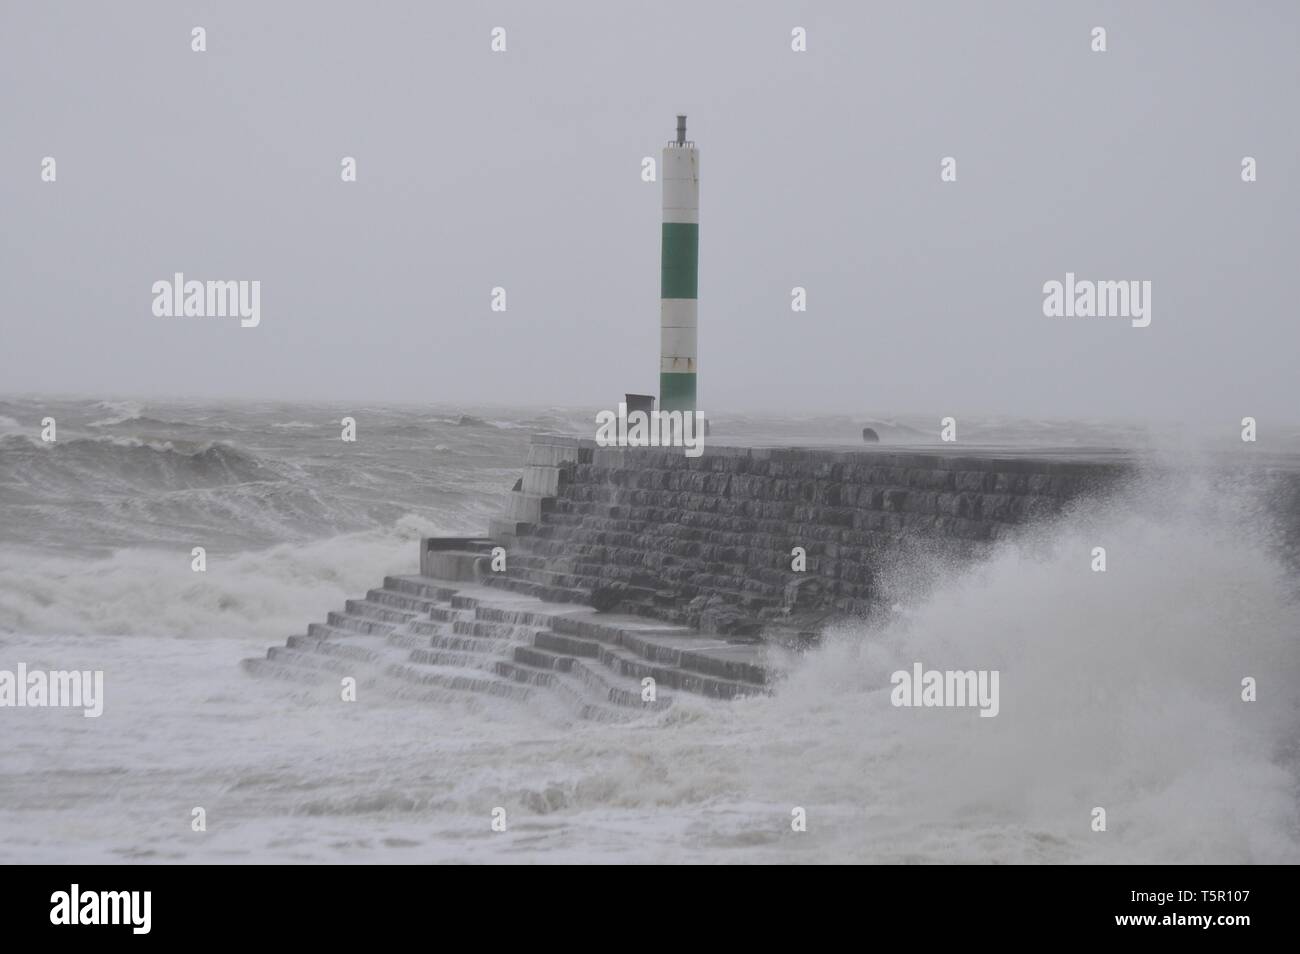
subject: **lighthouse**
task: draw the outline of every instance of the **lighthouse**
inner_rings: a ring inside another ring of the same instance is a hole
[[[699,155],[694,143],[686,140],[686,117],[678,114],[676,138],[666,144],[662,153],[661,337],[660,406],[661,411],[697,411],[697,306],[699,219]]]

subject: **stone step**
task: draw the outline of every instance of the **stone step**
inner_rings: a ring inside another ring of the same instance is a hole
[[[680,644],[680,639],[665,640],[665,636],[676,636],[675,633],[609,625],[596,618],[586,620],[556,619],[553,632],[538,636],[547,648],[560,648],[572,655],[599,659],[604,650],[615,647],[645,662],[736,683],[750,683],[750,690],[761,691],[769,679],[766,671],[756,663],[723,658]],[[712,640],[710,648],[715,650],[745,645],[748,640]]]
[[[534,644],[538,647],[555,652],[577,657],[599,658],[600,643],[572,636],[563,635],[554,631],[546,630],[536,633]]]
[[[650,663],[641,657],[607,646],[602,646],[599,661],[607,668],[619,675],[639,681],[647,677],[654,678],[657,685],[721,699],[730,699],[761,693],[762,687],[701,674],[692,671]]]
[[[527,701],[531,695],[528,688],[495,677],[486,672],[446,672],[417,663],[391,664],[386,670],[387,675],[425,686],[433,686],[467,692],[474,692],[517,701]]]
[[[414,635],[429,637],[448,634],[453,631],[455,623],[451,623],[434,620],[414,619],[403,626],[404,631]]]
[[[368,685],[377,683],[381,678],[389,678],[426,687],[435,687],[462,692],[474,692],[521,701],[528,700],[528,692],[475,665],[479,660],[469,660],[467,666],[450,659],[417,658],[428,651],[418,649],[410,651],[405,658],[387,659],[384,654],[359,647],[294,637],[295,647],[272,647],[268,652],[268,661],[284,666],[341,676],[351,676]]]
[[[526,687],[543,689],[556,696],[581,718],[602,721],[624,721],[634,712],[619,712],[605,704],[613,694],[602,692],[600,698],[593,698],[589,684],[585,680],[566,677],[562,668],[539,668],[527,663],[507,660],[499,660],[494,664],[493,671],[502,678]],[[621,706],[625,709],[643,710],[648,707],[640,705],[638,696],[638,706]]]
[[[610,693],[602,689],[599,683],[591,684],[578,674],[552,670],[544,674],[548,694],[556,697],[581,718],[605,722],[625,722],[653,711],[653,707],[638,703],[634,705],[612,702],[616,698],[623,698],[617,693]],[[520,666],[515,670],[521,679],[529,680],[535,678],[527,674],[527,667]],[[593,699],[593,691],[600,693]]]
[[[384,637],[385,643],[390,646],[409,652],[410,650],[428,648],[430,644],[431,637],[410,632],[404,629],[398,629]]]
[[[507,655],[519,644],[518,640],[455,635],[441,635],[432,637],[425,642],[432,648],[460,652],[478,653],[487,656]]]
[[[433,698],[440,693],[481,693],[516,700],[551,697],[584,718],[629,719],[671,705],[670,689],[724,698],[764,691],[760,666],[745,664],[743,653],[733,657],[721,641],[700,638],[698,653],[691,652],[691,634],[684,630],[634,624],[629,616],[599,616],[554,597],[558,589],[587,603],[587,593],[561,585],[579,576],[542,554],[518,554],[511,571],[525,579],[507,580],[532,595],[545,594],[550,599],[542,603],[472,583],[453,588],[426,577],[385,577],[384,586],[368,591],[365,599],[347,600],[344,612],[330,612],[325,623],[310,624],[305,635],[290,637],[286,646],[270,649],[266,661],[245,666],[261,674],[285,673],[299,681],[344,675],[390,684],[389,692]],[[673,609],[662,601],[675,595],[638,584],[651,576],[640,566],[635,575],[617,569],[630,601],[629,611],[651,615]],[[642,701],[642,678],[656,679],[657,699],[652,705]],[[608,572],[613,567],[592,563],[592,569]]]
[[[453,635],[472,636],[491,639],[516,641],[531,640],[533,628],[530,624],[480,619],[462,620],[453,624],[452,631]]]
[[[764,668],[753,663],[729,660],[721,660],[702,653],[678,647],[664,646],[633,631],[624,631],[620,644],[648,661],[721,679],[730,682],[747,683],[757,688],[767,685],[768,675]]]
[[[328,683],[344,675],[358,679],[359,684],[374,685],[388,679],[420,688],[422,698],[434,690],[458,693],[477,693],[527,702],[534,687],[552,692],[567,708],[583,718],[610,721],[628,717],[607,706],[608,699],[627,701],[616,693],[612,694],[602,683],[577,680],[560,683],[534,667],[489,653],[452,651],[410,646],[410,641],[422,638],[402,631],[389,634],[382,644],[389,652],[363,644],[340,642],[306,636],[290,637],[288,647],[271,647],[266,660],[247,660],[243,668],[258,675],[271,675],[307,684]],[[503,647],[477,637],[447,637],[443,639],[473,640],[492,649],[529,650],[512,642]],[[546,666],[555,666],[548,654],[539,653],[523,659]],[[361,638],[350,630],[330,630],[344,639]],[[404,649],[404,657],[388,659]]]
[[[358,630],[319,623],[309,623],[307,631],[307,636],[314,639],[328,641],[336,641],[357,636]]]
[[[433,608],[442,608],[446,602],[426,597],[418,596],[401,591],[385,589],[373,589],[367,592],[365,601],[393,609],[401,610],[426,616]]]
[[[550,626],[555,616],[548,608],[533,608],[535,607],[524,608],[484,605],[479,608],[476,614],[476,620],[482,623],[503,625],[511,627],[537,628]]]
[[[449,601],[456,594],[456,589],[444,582],[425,577],[413,576],[386,576],[383,585],[384,589],[404,593],[445,603]]]
[[[589,644],[596,652],[596,657],[581,658],[549,650],[540,641],[543,634],[539,633],[539,644],[535,646],[517,649],[514,656],[517,662],[538,668],[573,674],[588,690],[598,693],[601,701],[624,707],[640,710],[668,708],[671,704],[672,698],[657,691],[655,703],[642,701],[642,687],[639,682],[630,681],[597,662],[600,644],[594,643]]]
[[[614,688],[607,681],[608,673],[601,674],[584,667],[581,672],[575,672],[579,660],[532,650],[516,650],[516,662],[499,662],[495,668],[499,675],[529,685],[556,691],[581,711],[596,706],[604,707],[608,704],[636,712],[659,710],[671,704],[666,698],[653,703],[642,703],[640,685],[635,689]],[[591,717],[590,711],[584,711],[584,717]],[[598,698],[590,698],[594,690]]]
[[[386,635],[394,630],[398,624],[373,620],[351,615],[346,613],[330,612],[327,616],[327,624],[332,627],[366,635]]]
[[[428,665],[450,667],[467,669],[476,667],[480,663],[492,657],[470,652],[460,652],[434,648],[415,648],[410,650],[408,658],[412,662]]]
[[[555,678],[552,672],[525,665],[521,665],[509,660],[497,660],[494,665],[494,672],[503,677],[525,685],[552,688],[556,683]]]
[[[550,585],[509,576],[496,576],[483,581],[490,584],[514,592],[526,594],[547,602],[568,602],[586,604],[590,598],[590,593],[584,590]]]
[[[603,694],[604,698],[611,704],[627,708],[642,710],[661,710],[669,708],[672,704],[672,697],[662,691],[656,685],[656,697],[654,702],[647,702],[642,699],[642,686],[637,682],[624,680],[604,667],[581,659],[575,659],[571,671],[575,678],[581,679],[588,688]]]
[[[290,636],[285,647],[290,650],[323,654],[364,663],[376,663],[382,659],[383,653],[358,645],[318,639],[310,636]]]
[[[367,600],[346,600],[345,605],[345,612],[350,615],[383,622],[404,623],[416,618],[419,614],[404,610],[393,609]]]
[[[758,665],[717,659],[709,655],[664,645],[648,635],[603,624],[599,619],[576,621],[545,612],[512,610],[482,605],[477,612],[486,619],[467,624],[457,624],[457,631],[479,635],[518,634],[520,627],[532,630],[531,642],[535,647],[564,655],[598,658],[602,645],[621,646],[649,662],[681,669],[727,682],[751,682],[756,690],[765,684],[766,672]],[[494,620],[509,620],[504,625]]]
[[[556,670],[564,672],[570,671],[575,661],[573,657],[551,653],[532,646],[515,647],[513,657],[515,662],[541,669]]]

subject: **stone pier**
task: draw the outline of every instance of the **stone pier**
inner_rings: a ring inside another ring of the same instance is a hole
[[[1138,475],[1136,462],[1112,450],[951,449],[710,448],[694,459],[675,449],[607,449],[571,437],[534,437],[507,509],[481,536],[421,540],[418,575],[392,577],[246,666],[250,671],[312,682],[334,682],[348,674],[388,692],[453,697],[478,696],[555,707],[576,717],[606,720],[640,718],[665,708],[681,693],[727,699],[770,690],[773,646],[801,647],[832,621],[880,610],[884,569],[915,557],[918,567],[974,560],[1030,524],[1051,519],[1085,497],[1107,495]],[[1257,474],[1272,482],[1280,545],[1300,564],[1300,468],[1295,460],[1257,461]],[[1232,457],[1226,493],[1236,493],[1241,458]],[[505,571],[493,570],[493,555],[505,558]]]
[[[603,448],[571,438],[538,436],[530,446],[520,486],[503,517],[491,523],[488,536],[509,550],[508,572],[491,575],[485,582],[552,601],[591,602],[714,632],[754,635],[783,621],[865,613],[872,608],[881,563],[909,548],[958,560],[973,559],[1024,524],[1056,515],[1079,496],[1106,492],[1132,473],[1132,464],[1114,452],[970,452],[711,447],[697,459],[668,448]],[[795,571],[796,546],[806,556],[806,568]]]

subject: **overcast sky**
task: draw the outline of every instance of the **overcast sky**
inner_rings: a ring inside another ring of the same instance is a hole
[[[624,392],[658,390],[660,184],[641,181],[641,157],[657,156],[682,111],[701,151],[700,402],[715,409],[990,412],[1039,417],[1299,418],[1300,279],[1300,3],[813,2],[233,3],[11,3],[0,4],[0,392],[218,396],[612,406]],[[260,280],[262,323],[153,317],[151,284],[180,270],[190,279]],[[1070,271],[1082,278],[1152,281],[1152,323],[1044,317],[1042,284]],[[340,182],[341,157],[357,157],[359,182]],[[957,182],[939,182],[941,157],[957,158]],[[1259,182],[1241,182],[1241,157],[1257,158]],[[790,311],[793,286],[807,287],[808,312]],[[191,27],[206,27],[208,52],[191,52]],[[1092,27],[1106,27],[1108,52],[1090,52]],[[56,157],[57,182],[40,181],[41,157]],[[490,290],[506,287],[508,311],[490,311]],[[507,52],[490,52],[492,27],[506,28]],[[807,29],[807,53],[790,50],[793,27]]]

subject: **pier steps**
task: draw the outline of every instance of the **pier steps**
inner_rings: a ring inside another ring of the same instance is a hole
[[[327,613],[325,622],[310,622],[304,634],[289,637],[284,646],[270,647],[265,658],[243,661],[249,672],[306,683],[339,685],[343,676],[357,679],[357,686],[405,695],[433,692],[444,698],[477,694],[519,703],[552,706],[572,717],[609,721],[633,719],[670,707],[679,693],[726,699],[767,691],[767,676],[753,644],[719,639],[632,616],[607,616],[571,602],[538,599],[536,594],[561,585],[512,580],[524,591],[470,584],[453,585],[427,576],[390,576],[360,599],[347,600],[342,610]],[[643,698],[646,679],[653,680],[653,698]]]

